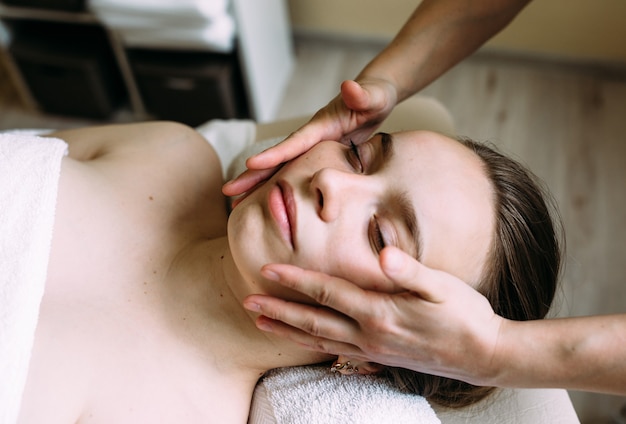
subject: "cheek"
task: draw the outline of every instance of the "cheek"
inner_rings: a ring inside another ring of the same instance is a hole
[[[232,211],[228,221],[228,236],[229,246],[235,262],[240,271],[249,278],[254,263],[258,260],[255,256],[255,251],[249,248],[252,240],[262,236],[256,232],[260,229],[254,225],[253,219],[246,215],[246,206],[240,205]]]
[[[319,271],[351,282],[363,289],[368,290],[386,292],[393,292],[398,291],[381,270],[378,258],[369,251],[369,246],[365,247],[356,247],[353,239],[348,242],[344,243],[335,240],[325,252],[324,257],[318,264]]]
[[[388,293],[394,293],[400,291],[384,274],[381,269],[377,257],[371,256],[371,259],[366,261],[362,260],[348,264],[344,263],[342,268],[339,272],[341,278],[351,282],[365,290]]]
[[[355,231],[352,224],[348,226],[340,225],[335,229],[322,228],[316,228],[312,225],[308,227],[306,241],[299,251],[294,265],[307,269],[320,272],[349,281],[364,289],[385,292],[396,292],[401,291],[385,275],[380,267],[379,257],[372,252],[371,247],[364,235],[362,239],[355,238]]]

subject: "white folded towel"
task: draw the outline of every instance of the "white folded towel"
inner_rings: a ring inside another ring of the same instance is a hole
[[[328,367],[308,366],[302,367],[283,368],[270,371],[256,387],[249,420],[249,424],[325,424],[331,423],[378,424],[382,423],[423,424],[442,424],[426,399],[418,395],[405,393],[401,391],[386,379],[375,375],[365,376],[360,375],[346,376],[331,373]]]
[[[231,53],[234,47],[235,37],[235,22],[230,16],[224,15],[223,17],[206,23],[177,25],[170,22],[162,22],[154,21],[146,23],[147,28],[138,27],[133,25],[124,28],[117,26],[118,32],[127,47],[165,49],[180,50],[181,48],[220,53]]]
[[[155,16],[174,19],[181,17],[190,18],[200,18],[206,20],[210,20],[229,12],[230,0],[179,0],[175,1],[169,0],[89,0],[88,7],[92,10],[100,11],[98,10],[116,11],[122,13],[139,16],[155,17]]]
[[[41,299],[44,292],[54,219],[61,159],[67,152],[67,145],[62,140],[38,137],[33,135],[8,133],[0,135],[0,348],[0,423],[15,423],[18,417],[22,394],[26,380]]]
[[[89,9],[107,27],[116,31],[126,46],[145,48],[187,48],[226,53],[233,52],[236,29],[235,20],[230,10],[230,0],[176,0],[90,0]]]

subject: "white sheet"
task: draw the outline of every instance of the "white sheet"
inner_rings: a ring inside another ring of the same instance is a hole
[[[579,420],[566,390],[558,389],[501,389],[487,398],[483,401],[462,410],[454,410],[433,406],[443,424],[580,424]]]

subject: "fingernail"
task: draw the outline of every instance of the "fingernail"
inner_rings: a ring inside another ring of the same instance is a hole
[[[269,269],[265,268],[264,267],[261,271],[261,274],[266,278],[269,280],[274,281],[278,281],[280,280],[280,276],[275,272]]]
[[[256,325],[260,330],[268,332],[272,332],[273,330],[272,325],[266,321],[257,321]]]
[[[225,187],[233,185],[233,184],[237,179],[237,177],[233,178],[229,180],[224,183],[223,187]]]
[[[392,248],[388,248],[385,256],[384,267],[387,272],[396,272],[400,270],[403,265],[403,259],[400,253],[396,249]]]
[[[245,308],[248,310],[255,312],[260,312],[261,310],[261,306],[258,304],[254,302],[247,302],[247,301],[243,303],[244,308]]]

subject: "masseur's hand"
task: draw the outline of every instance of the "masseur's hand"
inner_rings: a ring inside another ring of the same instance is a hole
[[[358,81],[344,81],[341,86],[341,93],[324,107],[317,112],[309,122],[293,133],[279,144],[261,153],[249,158],[246,163],[248,170],[235,179],[225,184],[223,188],[224,195],[235,196],[245,193],[270,177],[280,164],[294,158],[307,151],[318,142],[325,140],[335,140],[347,143],[351,140],[355,143],[366,141],[374,131],[389,114],[397,102],[397,92],[392,83],[382,79],[366,78]]]
[[[429,269],[398,249],[387,247],[381,253],[381,266],[386,275],[400,286],[406,289],[405,293],[388,294],[364,290],[349,282],[320,273],[304,270],[293,266],[273,264],[265,266],[262,271],[264,276],[311,297],[323,306],[317,307],[285,301],[267,296],[253,295],[245,299],[244,307],[261,315],[257,320],[258,328],[292,340],[313,350],[345,356],[356,360],[369,361],[457,379],[479,385],[489,385],[497,367],[493,360],[501,327],[506,324],[506,320],[496,315],[486,299],[466,283],[444,272]]]

